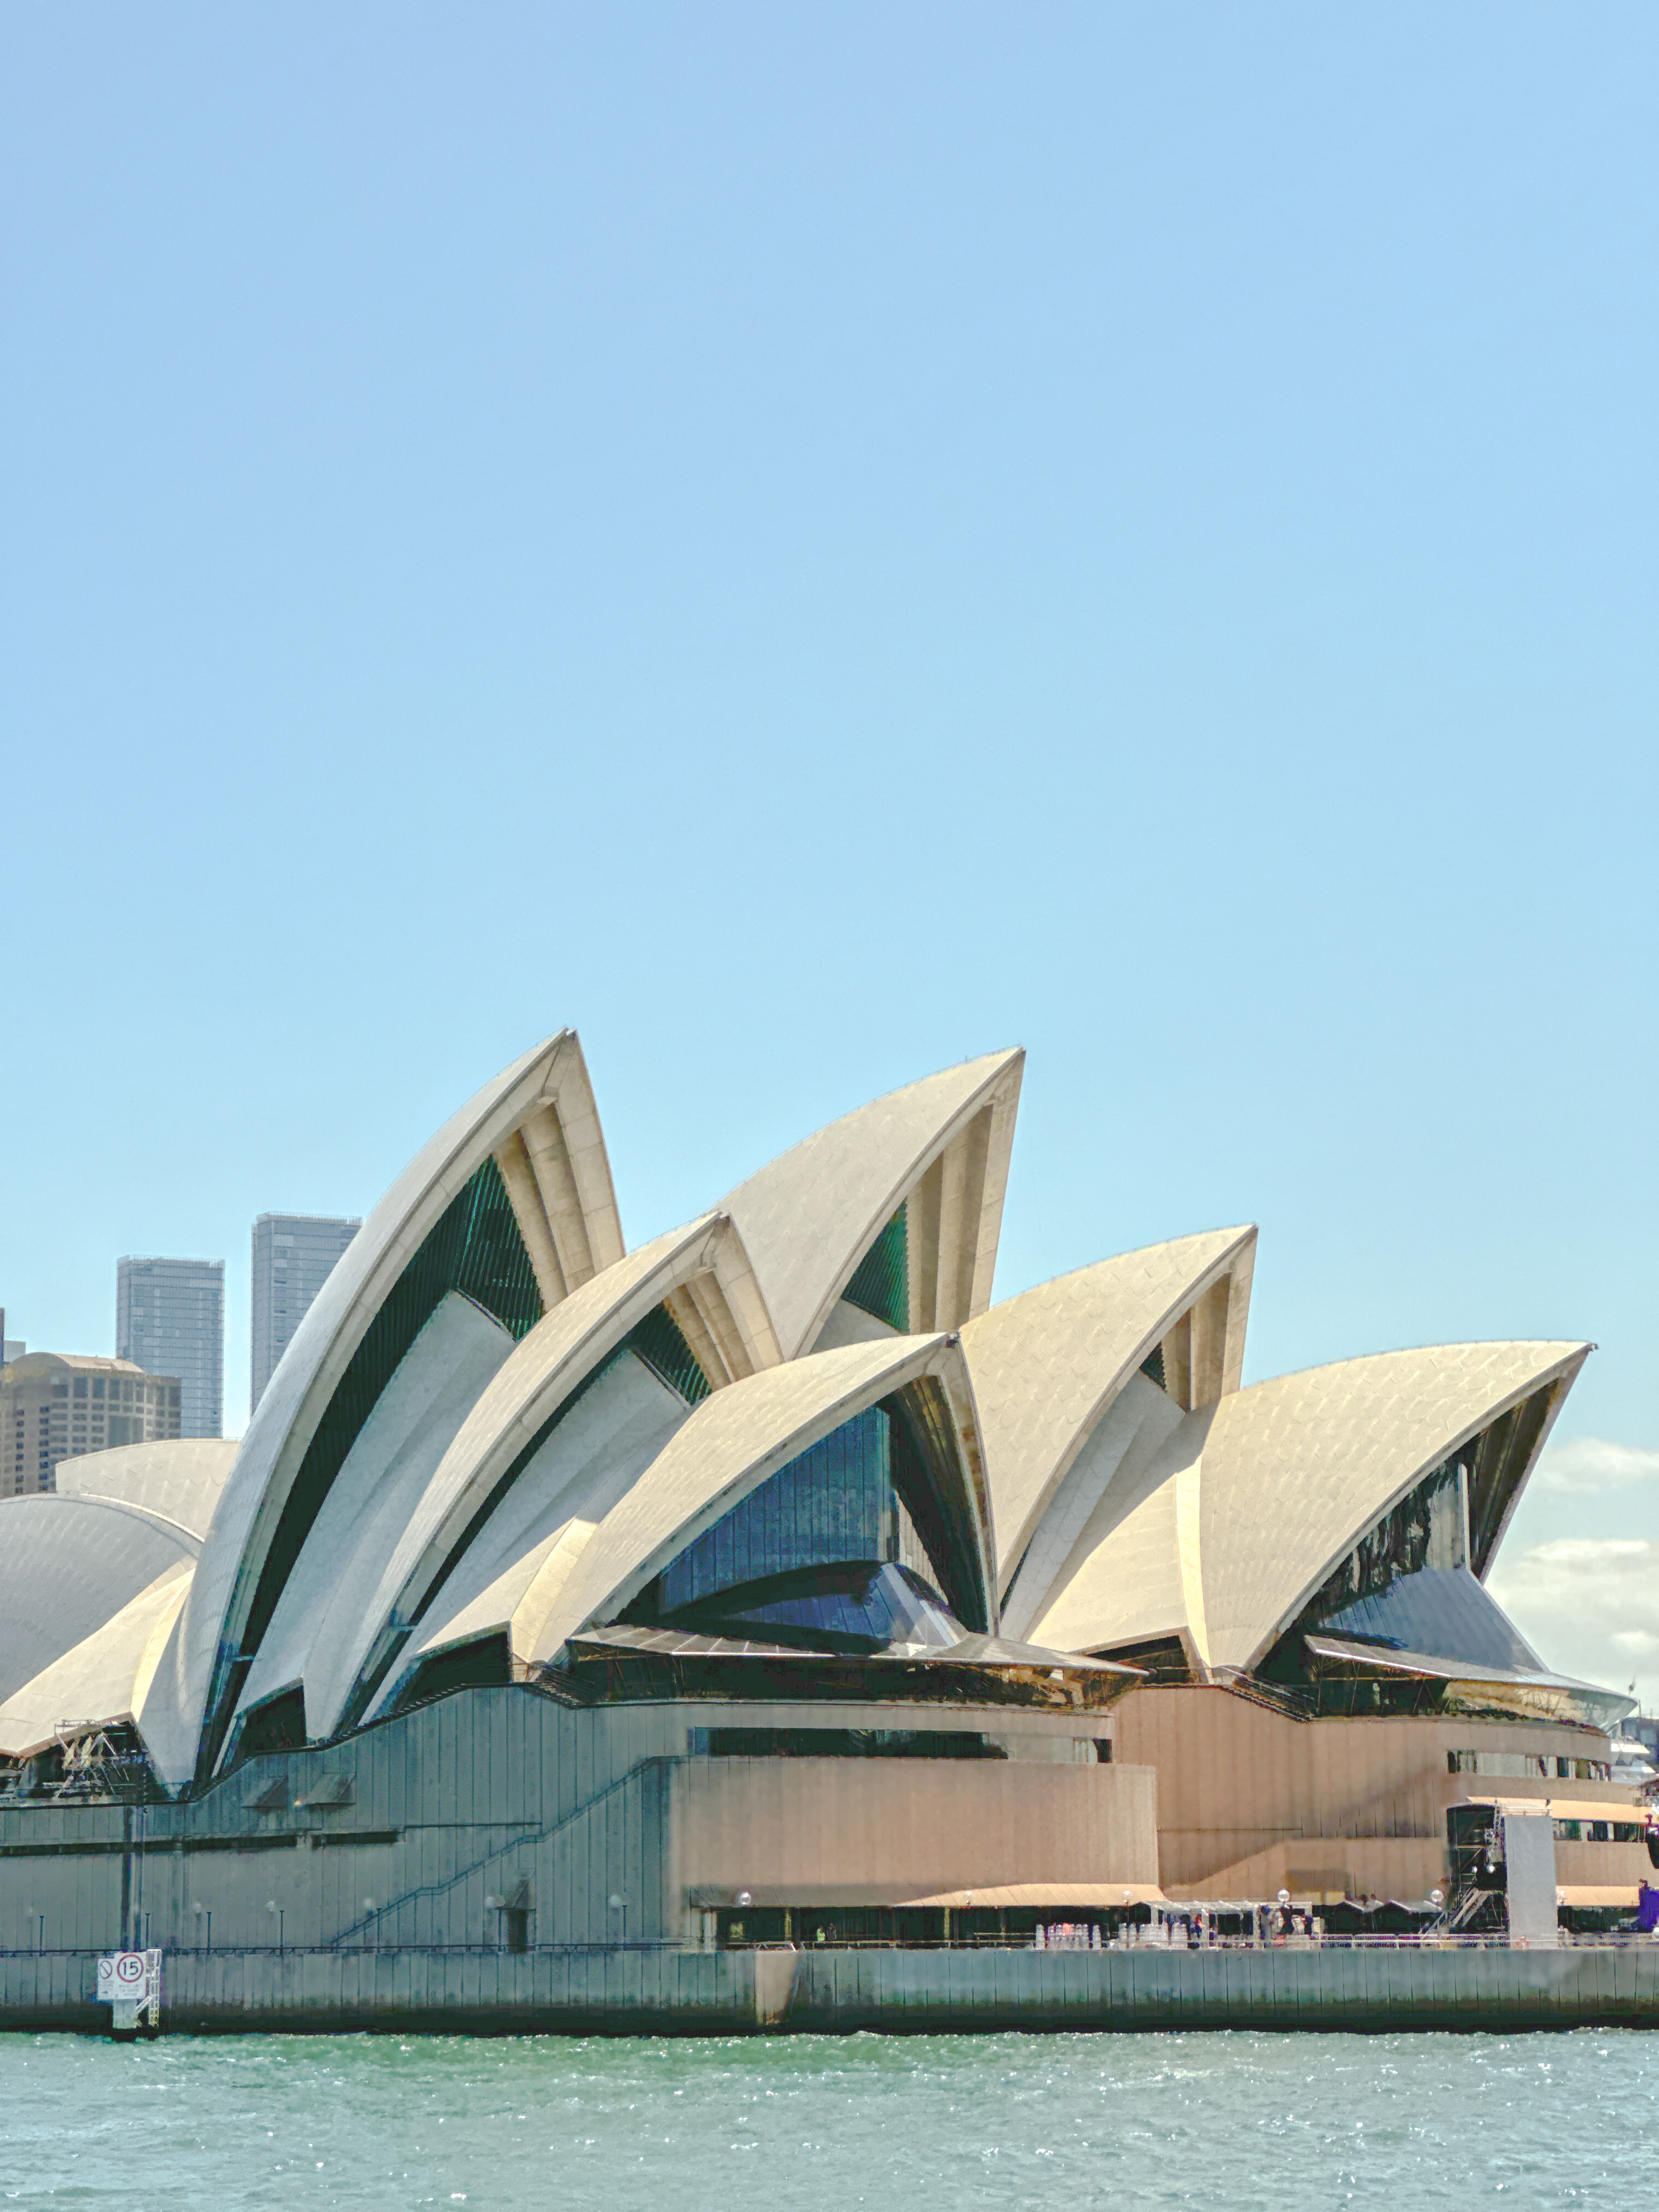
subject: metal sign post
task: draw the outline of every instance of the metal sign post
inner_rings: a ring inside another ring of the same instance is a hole
[[[95,2001],[112,2005],[112,2033],[123,2039],[132,2039],[143,2026],[154,2032],[161,2027],[161,1953],[160,1949],[103,1954],[97,1961]]]

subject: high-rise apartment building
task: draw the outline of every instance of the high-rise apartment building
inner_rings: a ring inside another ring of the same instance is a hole
[[[38,1353],[17,1358],[0,1370],[0,1497],[53,1489],[59,1461],[116,1446],[177,1437],[180,1432],[180,1383],[173,1377],[149,1375],[126,1360]]]
[[[8,1335],[6,1323],[6,1309],[0,1305],[0,1367],[23,1356],[27,1351],[27,1343],[21,1340],[13,1340]]]
[[[252,1232],[251,1406],[256,1407],[298,1324],[361,1225],[360,1219],[265,1214],[257,1218]]]
[[[117,1354],[151,1373],[178,1376],[181,1390],[180,1436],[216,1437],[222,1435],[224,1262],[157,1257],[124,1257],[118,1261]]]

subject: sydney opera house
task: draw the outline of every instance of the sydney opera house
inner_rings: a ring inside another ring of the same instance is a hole
[[[1127,1255],[991,1303],[1024,1055],[999,1053],[918,1082],[821,1129],[686,1225],[629,1250],[581,1047],[565,1031],[495,1079],[435,1136],[380,1202],[306,1316],[239,1443],[160,1440],[65,1462],[55,1492],[0,1503],[0,1943],[350,1947],[736,1946],[771,1940],[936,1941],[952,1929],[1014,1939],[1056,1917],[1111,1919],[1158,1899],[1418,1899],[1458,1880],[1458,1851],[1507,1804],[1548,1814],[1565,1902],[1631,1901],[1649,1863],[1638,1810],[1610,1778],[1608,1735],[1626,1702],[1549,1671],[1487,1593],[1486,1574],[1588,1346],[1504,1342],[1393,1352],[1243,1386],[1255,1230],[1224,1229]]]

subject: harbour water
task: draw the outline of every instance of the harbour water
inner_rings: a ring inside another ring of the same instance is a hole
[[[132,2047],[63,2034],[0,2036],[0,2203],[145,2212],[228,2212],[240,2207],[466,2208],[477,2212],[791,2212],[828,2206],[1074,2212],[1080,2207],[1205,2205],[1225,2212],[1324,2212],[1330,2207],[1633,2206],[1659,2203],[1659,2035],[1588,2031],[1518,2036],[1188,2034],[735,2039],[732,2040],[172,2036]]]

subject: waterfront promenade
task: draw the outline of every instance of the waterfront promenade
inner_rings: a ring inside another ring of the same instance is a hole
[[[659,1948],[500,1950],[235,1950],[168,1954],[164,1963],[162,2032],[542,2033],[691,2034],[1208,2029],[1511,2031],[1659,2024],[1659,1947],[1616,1941],[1554,1949],[1386,1947],[1041,1952],[1004,1948],[689,1951]],[[0,2029],[106,2032],[110,2008],[93,2002],[95,1952],[0,1954]]]

